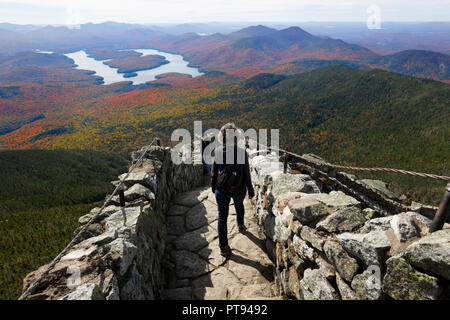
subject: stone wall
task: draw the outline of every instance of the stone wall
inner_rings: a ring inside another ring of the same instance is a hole
[[[428,235],[428,230],[431,220],[423,215],[423,207],[415,205],[415,212],[410,208],[403,206],[381,181],[359,180],[354,176],[334,171],[329,168],[319,168],[309,164],[294,165],[291,173],[283,174],[283,165],[275,155],[250,154],[252,178],[255,188],[255,214],[266,236],[266,246],[276,266],[275,277],[280,293],[294,299],[344,299],[448,299],[450,292],[450,229],[447,223],[441,231]],[[432,214],[434,208],[429,208],[428,215]]]
[[[122,299],[158,299],[165,280],[163,264],[166,241],[166,214],[172,198],[175,194],[193,189],[203,183],[203,165],[175,165],[171,159],[171,148],[153,147],[150,150],[125,181],[125,193],[126,207],[120,208],[118,197],[114,197],[103,212],[83,235],[82,240],[71,249],[42,281],[38,289],[29,299],[62,299],[66,300],[95,299],[117,300]],[[24,280],[24,290],[47,267],[45,265],[27,276]],[[100,209],[94,208],[90,213],[80,218],[81,229]],[[132,153],[133,162],[140,156],[143,150]],[[112,183],[117,185],[118,180]]]

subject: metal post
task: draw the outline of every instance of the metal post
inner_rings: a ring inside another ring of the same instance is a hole
[[[125,203],[124,188],[123,184],[121,184],[119,191],[118,189],[119,194],[120,204],[121,207],[125,207]]]
[[[286,175],[287,172],[287,163],[288,165],[287,158],[287,153],[285,153],[283,161],[284,168],[283,170]]]
[[[285,175],[287,173],[288,161],[288,156],[287,152],[284,152],[284,160],[283,158],[284,171]],[[289,151],[289,146],[287,146],[285,147],[286,151]]]
[[[440,230],[441,230],[446,221],[449,216],[450,210],[450,183],[448,183],[445,190],[444,196],[437,211],[429,230],[430,233]]]

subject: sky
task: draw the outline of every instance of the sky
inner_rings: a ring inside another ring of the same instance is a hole
[[[134,23],[181,23],[204,22],[254,22],[258,21],[277,22],[336,21],[365,21],[375,14],[383,21],[450,21],[450,0],[0,0],[0,22],[7,22],[21,24],[77,24],[91,22],[98,23],[106,21],[112,21]]]

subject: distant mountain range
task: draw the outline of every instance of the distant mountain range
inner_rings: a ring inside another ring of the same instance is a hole
[[[446,54],[422,50],[407,50],[388,55],[381,55],[362,46],[326,36],[314,35],[298,27],[290,27],[279,30],[261,25],[247,27],[227,34],[217,33],[202,35],[194,32],[179,34],[167,34],[167,30],[182,30],[183,24],[166,30],[160,27],[110,22],[96,24],[89,23],[81,25],[79,29],[70,29],[64,26],[47,26],[17,25],[0,23],[0,52],[7,56],[14,52],[38,49],[63,53],[82,49],[92,51],[103,49],[110,50],[141,47],[151,47],[183,54],[194,65],[205,71],[222,71],[236,75],[247,77],[263,72],[292,73],[305,61],[316,60],[334,61],[339,64],[352,64],[362,68],[378,68],[415,76],[450,82],[448,67],[450,59]],[[187,30],[201,30],[207,26],[200,24],[195,26],[183,25]]]
[[[331,60],[339,64],[347,64],[351,62],[356,66],[370,68],[379,68],[400,73],[437,80],[450,81],[450,75],[448,69],[450,61],[450,55],[435,52],[419,50],[409,50],[383,56],[361,46],[347,43],[341,40],[328,37],[315,36],[298,27],[294,27],[278,30],[259,25],[245,28],[227,35],[217,34],[202,36],[193,33],[176,36],[166,36],[158,37],[149,42],[150,45],[167,50],[182,53],[189,59],[192,65],[200,66],[206,70],[217,70],[239,74],[245,73],[245,69],[251,67],[257,67],[267,71],[275,69],[282,73],[290,72],[290,64],[306,62],[313,60]],[[286,68],[276,68],[282,64]],[[253,70],[252,75],[259,72]]]

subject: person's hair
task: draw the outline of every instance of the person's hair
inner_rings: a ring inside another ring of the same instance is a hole
[[[220,131],[217,138],[219,143],[224,144],[226,144],[226,130],[231,129],[237,130],[235,129],[237,129],[234,123],[233,122],[229,122],[221,127]]]

